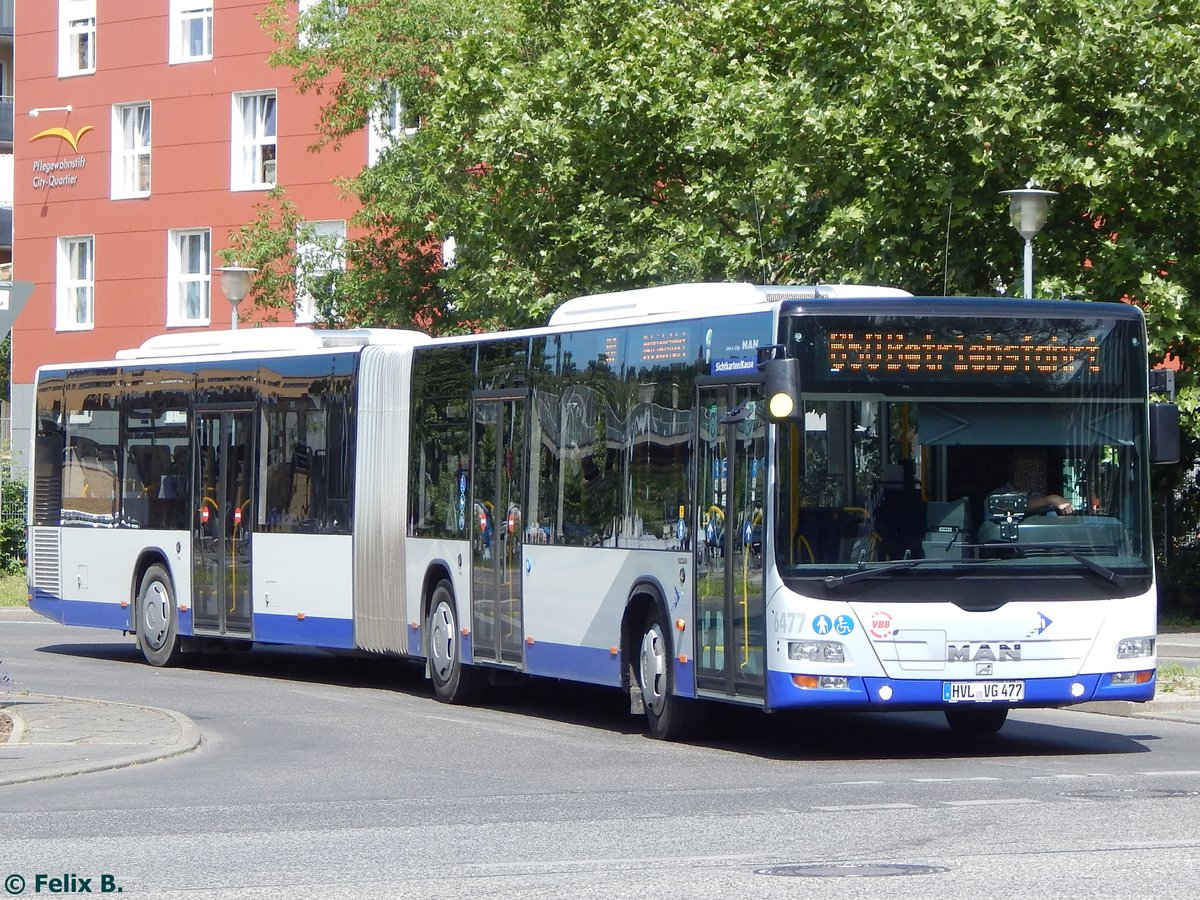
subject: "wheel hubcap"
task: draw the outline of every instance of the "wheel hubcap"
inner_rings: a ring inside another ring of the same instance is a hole
[[[449,679],[453,668],[455,655],[454,620],[453,615],[446,603],[442,602],[438,604],[431,618],[430,641],[430,655],[432,671],[439,681],[444,683]]]
[[[666,659],[665,640],[657,624],[647,630],[642,641],[640,657],[640,677],[644,703],[654,714],[660,714],[665,701],[666,675],[667,663]]]
[[[159,650],[164,646],[168,629],[169,619],[168,597],[161,584],[153,583],[147,590],[142,602],[143,616],[143,630],[145,639],[152,649]]]

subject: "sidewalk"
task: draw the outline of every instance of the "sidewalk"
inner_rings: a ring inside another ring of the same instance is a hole
[[[0,742],[0,787],[31,781],[106,770],[144,763],[185,753],[200,745],[201,734],[194,722],[177,712],[149,707],[71,698],[36,695],[13,695],[0,703],[0,711],[12,719],[14,727],[7,743]]]

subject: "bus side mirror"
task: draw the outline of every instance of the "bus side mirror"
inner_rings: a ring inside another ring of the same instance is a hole
[[[765,361],[761,364],[765,380],[765,396],[768,417],[773,421],[782,421],[799,419],[803,415],[800,399],[799,360],[792,358],[773,358]]]
[[[1152,464],[1174,464],[1179,462],[1181,457],[1181,441],[1180,414],[1177,404],[1168,402],[1152,402],[1149,407],[1150,419],[1150,455]]]

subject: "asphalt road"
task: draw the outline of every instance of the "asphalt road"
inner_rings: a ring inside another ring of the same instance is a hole
[[[114,633],[25,621],[2,624],[0,653],[14,689],[168,707],[193,719],[205,736],[200,748],[182,757],[119,770],[0,789],[0,879],[19,874],[32,895],[38,874],[138,897],[184,898],[497,897],[978,897],[1192,897],[1200,892],[1200,726],[1069,711],[1018,712],[995,739],[955,739],[937,714],[766,716],[730,708],[707,740],[681,746],[650,741],[617,693],[545,682],[497,691],[486,707],[449,707],[433,702],[419,669],[402,664],[272,650],[203,659],[187,669],[155,670],[141,663],[131,640]]]

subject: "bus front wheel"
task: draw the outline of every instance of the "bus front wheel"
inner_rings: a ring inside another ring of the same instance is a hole
[[[997,733],[1005,723],[1010,708],[1002,706],[950,708],[943,711],[951,730],[958,734],[973,736],[981,736]]]
[[[677,696],[674,692],[675,672],[675,661],[664,616],[656,607],[648,613],[643,632],[637,671],[650,733],[653,737],[663,740],[679,740],[693,735],[701,723],[703,712],[700,702]]]
[[[178,632],[178,615],[169,573],[160,565],[155,564],[149,567],[141,579],[136,602],[136,620],[138,644],[147,662],[156,667],[164,667],[176,664],[182,654]]]
[[[462,658],[462,645],[453,593],[448,581],[440,581],[435,589],[431,601],[427,629],[427,656],[431,679],[437,699],[448,704],[465,704],[476,698],[484,685],[484,673],[475,667],[465,665]]]

